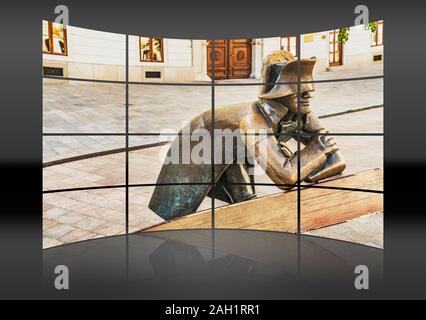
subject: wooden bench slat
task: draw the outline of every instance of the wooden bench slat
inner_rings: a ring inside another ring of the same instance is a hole
[[[301,231],[307,231],[324,227],[347,221],[365,215],[383,211],[383,194],[377,193],[343,190],[316,188],[307,187],[301,190]],[[264,230],[287,232],[297,232],[297,190],[293,190],[262,197],[240,203],[228,205],[215,209],[215,228],[221,228]],[[383,191],[383,178],[380,168],[333,179],[316,184],[314,186],[338,188],[354,188]],[[211,228],[211,210],[206,210],[175,219],[144,229],[144,231],[152,231],[184,229]]]

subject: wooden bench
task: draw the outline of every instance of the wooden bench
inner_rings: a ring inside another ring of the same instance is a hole
[[[365,215],[383,211],[383,193],[335,189],[340,188],[360,189],[378,191],[383,191],[383,177],[380,168],[359,173],[340,177],[328,180],[302,188],[301,193],[301,232],[320,228],[340,223]],[[297,232],[297,190],[293,190],[258,198],[248,201],[221,207],[215,209],[215,228],[222,228],[264,230],[287,232]],[[144,229],[143,231],[153,231],[183,229],[211,228],[211,210],[206,210],[175,219]]]

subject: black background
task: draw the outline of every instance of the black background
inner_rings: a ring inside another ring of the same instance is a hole
[[[362,4],[369,6],[370,21],[385,19],[385,242],[385,289],[378,297],[383,298],[426,298],[426,225],[424,195],[426,152],[424,133],[426,113],[424,99],[425,44],[424,40],[426,4],[415,1],[367,1],[362,3],[353,1],[243,1],[209,2],[193,1],[151,2],[122,0],[117,2],[93,1],[19,1],[1,2],[0,86],[1,196],[0,227],[0,298],[41,298],[42,242],[42,199],[41,195],[42,173],[42,98],[41,65],[42,61],[40,36],[42,19],[51,20],[55,19],[54,8],[59,4],[68,5],[70,15],[69,25],[119,33],[156,35],[166,37],[211,39],[279,36],[285,29],[289,34],[306,33],[353,25],[355,5]]]

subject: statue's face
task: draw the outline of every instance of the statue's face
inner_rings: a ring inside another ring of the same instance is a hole
[[[303,114],[307,114],[311,112],[310,104],[310,100],[311,96],[309,91],[303,91],[305,92],[301,92],[300,105],[300,112]],[[297,112],[297,94],[293,94],[280,98],[276,100],[278,100],[287,107],[288,107],[291,112]]]

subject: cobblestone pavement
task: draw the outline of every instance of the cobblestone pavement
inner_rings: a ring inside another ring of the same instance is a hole
[[[99,237],[121,234],[125,232],[124,188],[90,190],[43,194],[43,248]],[[79,83],[68,83],[44,82],[43,106],[44,132],[122,132],[124,128],[124,88],[120,85]],[[174,86],[138,86],[130,88],[130,128],[136,132],[149,132],[162,131],[167,127],[170,133],[179,129],[182,120],[188,120],[200,112],[210,107],[211,89],[199,86],[186,87]],[[115,153],[47,167],[43,169],[43,190],[124,184],[125,170],[125,153]],[[329,114],[383,104],[383,80],[377,80],[318,84],[312,108],[320,115]],[[125,147],[124,137],[98,136],[44,137],[43,144],[44,162]],[[346,173],[357,172],[374,168],[383,168],[383,137],[336,136],[336,139],[347,161]],[[337,225],[309,232],[310,234],[383,247],[383,214],[378,213]],[[383,107],[326,118],[322,121],[331,132],[383,132]],[[164,146],[138,150],[130,152],[130,183],[154,183],[162,164],[161,151]],[[130,233],[163,221],[147,207],[154,187],[130,188]],[[216,104],[220,105],[255,100],[258,86],[217,86],[216,91]],[[352,77],[381,74],[379,66],[352,70],[335,70],[317,75],[317,80],[329,77]],[[131,136],[129,145],[136,146],[158,142],[160,137],[146,136]],[[280,191],[275,186],[257,187],[258,197]],[[256,177],[256,182],[272,182],[264,173]],[[199,210],[211,208],[211,200],[206,198]],[[236,80],[228,80],[232,84]],[[218,206],[225,204],[217,202]]]
[[[124,200],[124,188],[90,190],[45,194],[43,198],[44,247],[46,247],[103,236],[107,236],[124,233],[125,227]],[[124,184],[125,170],[124,153],[115,153],[43,168],[43,186],[44,190],[102,186]],[[336,136],[336,140],[347,161],[347,167],[345,174],[376,168],[383,168],[383,137]],[[339,225],[308,232],[312,234],[382,247],[383,243],[383,215],[379,214],[360,218]],[[132,151],[129,155],[130,184],[144,184],[155,183],[162,164],[162,153],[168,145]],[[138,187],[130,189],[130,231],[133,232],[163,221],[147,207],[154,187]],[[350,120],[359,123],[368,118],[367,125],[374,129],[381,129],[382,109],[372,109],[364,111],[324,119],[324,124],[333,129]],[[271,186],[257,186],[256,190],[259,197],[281,191],[277,187]],[[255,177],[257,183],[273,183],[264,173]],[[211,200],[206,198],[199,210],[211,208]],[[226,204],[216,200],[217,206]],[[131,140],[131,145],[136,142]]]
[[[125,124],[124,85],[82,82],[67,82],[45,79],[43,83],[43,129],[45,133],[124,133]],[[140,133],[177,132],[184,122],[196,115],[211,108],[211,88],[202,86],[130,85],[129,96],[129,123],[130,131]],[[344,82],[318,83],[312,101],[312,108],[320,116],[383,104],[383,79]],[[120,140],[115,137],[88,137],[75,136],[71,137],[43,137],[43,161],[47,162],[106,150],[124,147],[124,140]],[[232,103],[256,101],[258,90],[257,79],[219,81],[220,84],[233,84],[229,86],[217,86],[215,90],[215,108]],[[316,79],[321,80],[333,78],[356,77],[375,75],[382,75],[382,65],[373,65],[368,67],[317,73]],[[346,132],[374,132],[370,127],[351,121],[337,129]],[[139,136],[133,139],[140,145],[156,142],[157,138],[150,136]],[[254,85],[235,86],[235,84],[248,82]],[[382,132],[382,127],[380,127],[377,132]]]

